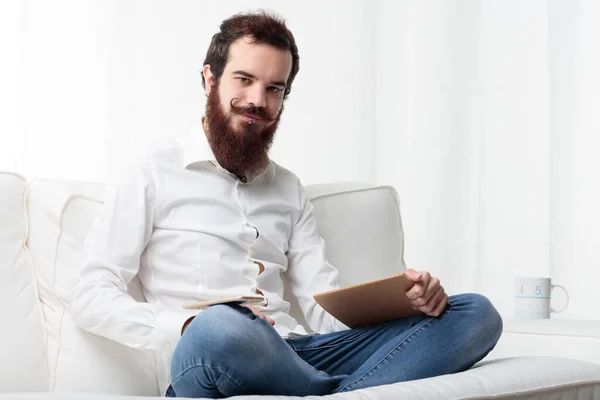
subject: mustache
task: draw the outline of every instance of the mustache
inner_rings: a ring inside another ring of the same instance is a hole
[[[232,98],[230,102],[231,111],[237,114],[248,115],[252,115],[256,116],[261,119],[270,122],[276,121],[277,117],[270,117],[267,113],[265,107],[258,107],[250,105],[248,106],[237,106],[233,104],[234,100],[239,100],[236,98]]]

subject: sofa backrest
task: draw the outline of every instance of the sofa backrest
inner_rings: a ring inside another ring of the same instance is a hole
[[[159,395],[153,355],[143,351],[135,350],[81,330],[75,326],[68,312],[67,295],[75,283],[84,260],[83,252],[85,237],[101,210],[104,194],[104,185],[100,184],[50,180],[34,180],[30,185],[28,206],[31,226],[27,243],[36,269],[47,337],[48,387],[50,391],[78,391],[143,395]],[[339,270],[343,286],[397,273],[404,269],[402,228],[396,192],[391,187],[377,187],[363,184],[309,185],[308,191],[315,208],[320,233],[326,242],[329,259]],[[128,289],[138,301],[143,301],[138,280],[134,279]],[[294,298],[285,296],[292,305],[292,313],[300,322],[305,323]]]
[[[27,242],[37,273],[39,293],[44,314],[47,337],[48,384],[49,391],[66,392],[92,392],[150,396],[159,394],[153,353],[136,350],[82,330],[75,325],[68,311],[68,294],[78,278],[80,269],[84,261],[84,242],[93,222],[98,216],[102,208],[105,187],[101,184],[54,180],[35,180],[30,183],[28,206],[30,221],[30,230]],[[130,292],[139,302],[144,300],[139,289],[139,280],[134,279],[129,286]]]
[[[398,194],[392,186],[376,186],[364,183],[337,183],[335,184],[320,184],[306,186],[315,211],[319,233],[327,243],[327,255],[330,262],[339,269],[341,285],[346,286],[386,277],[406,270],[403,253],[404,249],[404,239]]]
[[[46,390],[45,334],[42,313],[37,291],[33,265],[28,250],[25,245],[28,231],[28,225],[26,209],[27,181],[17,174],[0,172],[0,314],[2,321],[0,352],[0,392],[26,391],[31,392]]]

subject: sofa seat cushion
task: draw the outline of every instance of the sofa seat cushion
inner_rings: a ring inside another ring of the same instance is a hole
[[[576,360],[545,357],[522,357],[493,360],[482,363],[463,373],[400,383],[341,393],[322,397],[331,400],[361,400],[368,399],[377,400],[416,399],[423,400],[496,399],[543,400],[591,400],[600,398],[600,366]],[[24,393],[7,396],[0,395],[0,399],[27,400],[142,400],[151,400],[153,397],[131,397],[114,395],[65,393],[28,394]],[[272,396],[237,396],[235,400],[256,400],[262,398],[273,400],[283,400],[296,399],[311,400],[321,398],[316,396],[298,397]]]
[[[41,307],[39,303],[32,261],[25,243],[28,231],[28,222],[26,208],[27,183],[24,178],[14,173],[0,172],[0,315],[2,319],[0,335],[0,392],[23,391],[43,391],[46,387],[45,335]]]
[[[576,360],[550,357],[517,357],[492,360],[480,363],[471,369],[462,373],[449,375],[368,389],[372,392],[363,391],[363,397],[348,395],[340,396],[338,400],[363,398],[376,399],[418,399],[422,400],[487,399],[550,400],[558,399],[565,400],[583,400],[600,399],[600,366]]]
[[[600,321],[543,319],[527,321],[516,321],[505,318],[502,337],[496,347],[490,354],[487,359],[515,356],[549,356],[570,358],[595,363],[600,363]]]

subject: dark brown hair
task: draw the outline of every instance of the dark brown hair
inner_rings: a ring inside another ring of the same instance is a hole
[[[241,37],[250,37],[253,43],[270,45],[279,49],[290,51],[292,56],[292,67],[284,93],[284,99],[288,96],[291,90],[291,85],[299,69],[299,56],[294,37],[282,18],[264,11],[237,14],[223,21],[220,26],[220,31],[213,36],[203,65],[210,65],[211,71],[218,81],[221,77],[228,59],[230,44]],[[205,88],[205,80],[203,75],[202,83]]]

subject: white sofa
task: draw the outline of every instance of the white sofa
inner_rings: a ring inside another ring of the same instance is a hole
[[[137,351],[83,331],[75,326],[68,311],[67,295],[77,276],[83,259],[82,248],[86,233],[102,206],[104,184],[67,181],[35,180],[30,182],[17,174],[0,172],[0,314],[3,320],[0,335],[0,399],[126,399],[159,396],[155,366],[152,355],[142,351]],[[488,398],[551,399],[600,399],[600,330],[600,321],[562,321],[546,320],[520,324],[506,321],[503,335],[497,347],[485,360],[466,372],[327,396],[333,400],[352,399],[484,399]],[[329,259],[341,270],[342,284],[346,285],[393,274],[403,268],[403,234],[397,194],[391,187],[376,187],[365,184],[329,184],[308,187],[316,210],[320,232],[328,244]],[[128,289],[139,301],[143,301],[138,281],[134,280]],[[294,313],[298,318],[298,309],[294,306]]]

